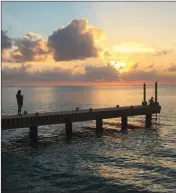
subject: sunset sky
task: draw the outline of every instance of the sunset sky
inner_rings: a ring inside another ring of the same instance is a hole
[[[80,85],[138,85],[144,82],[151,84],[156,81],[163,85],[176,85],[176,27],[175,23],[176,19],[176,2],[73,2],[2,2],[2,9],[2,85],[39,86]]]

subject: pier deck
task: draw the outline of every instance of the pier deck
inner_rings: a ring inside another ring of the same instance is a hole
[[[73,122],[89,121],[90,120],[105,119],[123,117],[133,116],[144,115],[150,115],[158,113],[160,113],[161,106],[157,105],[153,105],[155,106],[131,106],[121,107],[103,108],[95,109],[89,110],[91,109],[80,110],[76,111],[76,110],[71,111],[51,112],[35,114],[29,114],[20,116],[14,115],[6,115],[2,116],[1,122],[2,124],[1,126],[2,130],[7,129],[11,129],[29,127],[45,125],[56,124],[67,123],[68,121]]]

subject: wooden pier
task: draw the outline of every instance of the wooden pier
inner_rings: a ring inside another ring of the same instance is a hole
[[[25,128],[30,128],[30,135],[32,140],[36,140],[38,135],[37,131],[38,133],[37,126],[56,124],[60,124],[64,123],[65,125],[66,137],[70,139],[72,136],[72,123],[85,121],[96,120],[96,134],[100,136],[103,132],[103,119],[117,118],[121,117],[121,127],[122,131],[127,131],[128,117],[133,116],[146,115],[146,126],[147,128],[151,126],[152,114],[160,113],[161,107],[157,100],[157,82],[155,85],[155,101],[153,105],[147,105],[146,98],[146,87],[144,83],[144,100],[141,105],[137,106],[133,106],[119,107],[118,106],[110,108],[106,108],[92,109],[93,108],[82,110],[77,109],[71,111],[53,112],[34,114],[29,114],[20,116],[14,115],[6,115],[2,116],[1,122],[1,126],[2,130],[10,129]]]

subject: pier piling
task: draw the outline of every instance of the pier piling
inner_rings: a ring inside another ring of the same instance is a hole
[[[150,128],[152,123],[152,115],[150,114],[151,115],[146,115],[146,123],[145,124],[146,128]]]
[[[38,133],[37,126],[34,126],[30,127],[30,136],[32,141],[36,141],[38,137]]]
[[[123,132],[127,131],[127,127],[128,119],[127,117],[122,117],[121,120],[121,131]]]
[[[67,139],[71,139],[72,137],[72,123],[70,119],[67,119],[66,123],[65,124],[66,137]]]
[[[103,126],[103,120],[101,118],[97,118],[99,119],[96,119],[96,135],[98,136],[103,134],[103,129],[102,124]]]

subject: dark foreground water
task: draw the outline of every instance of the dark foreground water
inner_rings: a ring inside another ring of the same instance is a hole
[[[109,193],[128,192],[132,193],[145,192],[176,192],[176,104],[175,100],[176,92],[176,87],[159,87],[159,100],[162,107],[162,112],[158,117],[158,121],[153,120],[153,127],[150,129],[144,129],[144,117],[129,118],[129,123],[137,127],[131,126],[126,135],[119,132],[119,125],[120,119],[112,119],[104,120],[105,135],[101,138],[95,137],[95,122],[93,121],[78,123],[73,124],[73,138],[70,142],[65,140],[64,125],[59,125],[43,126],[39,127],[39,140],[37,144],[30,143],[29,134],[29,128],[2,131],[2,169],[2,192],[24,193],[28,192],[45,193],[51,192],[66,193],[80,192],[93,193]],[[30,112],[37,112],[56,111],[74,109],[78,106],[82,108],[110,107],[118,104],[125,105],[140,104],[142,100],[142,87],[76,87],[30,88],[24,87],[19,89],[21,89],[24,94],[25,105],[23,110]],[[15,99],[16,91],[20,88],[11,88],[2,88],[2,114],[15,114],[17,109]],[[151,87],[146,89],[148,97],[154,95],[154,89]]]

